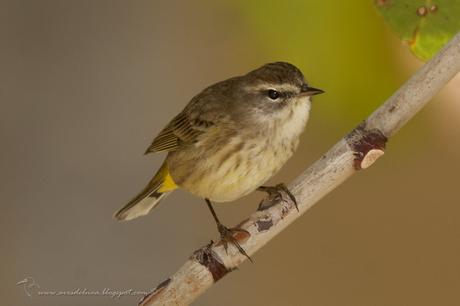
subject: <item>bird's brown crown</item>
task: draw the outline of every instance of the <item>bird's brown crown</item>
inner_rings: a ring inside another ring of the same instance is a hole
[[[273,62],[265,65],[257,69],[252,71],[246,75],[249,78],[254,82],[261,82],[273,84],[286,84],[286,83],[301,87],[304,82],[304,77],[302,73],[298,68],[291,64],[286,62]]]

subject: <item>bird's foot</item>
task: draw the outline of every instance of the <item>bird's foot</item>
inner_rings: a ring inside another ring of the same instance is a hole
[[[281,183],[275,186],[261,186],[256,189],[259,191],[267,192],[269,196],[268,202],[273,202],[283,198],[283,193],[287,195],[294,205],[297,210],[298,211],[299,211],[297,201],[295,197],[290,191],[284,183]],[[271,206],[268,203],[268,206],[265,200],[261,202],[259,206],[259,210],[263,210]]]
[[[221,241],[223,245],[226,252],[228,253],[228,243],[232,244],[238,249],[240,253],[249,259],[249,261],[253,262],[251,258],[241,246],[238,241],[235,237],[241,234],[246,237],[250,236],[249,232],[243,229],[237,228],[228,228],[222,224],[220,222],[217,226],[221,237]]]

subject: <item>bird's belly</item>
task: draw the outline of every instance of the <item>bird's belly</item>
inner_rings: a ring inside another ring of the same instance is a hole
[[[310,107],[309,101],[298,101],[289,108],[286,108],[275,117],[265,120],[256,121],[252,127],[245,127],[253,133],[244,133],[240,131],[217,129],[204,134],[200,140],[193,145],[169,153],[167,158],[170,174],[177,185],[197,196],[219,202],[226,202],[235,200],[251,192],[262,185],[276,173],[292,155],[298,144],[300,135],[305,127]]]
[[[277,172],[291,156],[298,142],[288,145],[280,143],[279,144],[267,143],[261,146],[255,143],[246,143],[237,150],[232,146],[233,149],[223,150],[204,156],[188,163],[181,163],[181,167],[188,168],[188,175],[184,176],[185,170],[181,170],[176,167],[172,167],[171,172],[172,176],[180,187],[201,198],[207,198],[216,202],[227,202],[235,200],[253,191],[263,184]]]
[[[225,164],[218,170],[207,175],[202,176],[202,179],[190,191],[202,197],[205,197],[217,202],[226,202],[235,200],[251,192],[261,185],[274,175],[274,174],[281,166],[278,161],[271,160],[270,158],[264,159],[259,158],[245,161],[240,167],[236,167],[234,163]]]

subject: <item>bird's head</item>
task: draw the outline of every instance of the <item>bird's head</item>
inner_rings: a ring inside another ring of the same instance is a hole
[[[312,87],[306,82],[303,74],[298,68],[291,64],[284,62],[275,62],[267,64],[240,77],[238,84],[240,88],[240,92],[243,97],[237,100],[247,102],[246,106],[257,109],[266,114],[275,114],[280,111],[291,108],[300,103],[305,103],[309,104],[311,101],[311,96],[323,93],[323,90]]]

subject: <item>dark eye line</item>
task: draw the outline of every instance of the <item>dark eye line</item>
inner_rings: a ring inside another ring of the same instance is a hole
[[[295,92],[287,91],[282,92],[275,89],[271,89],[267,90],[263,90],[262,93],[263,94],[267,96],[273,100],[283,99],[292,97],[296,95],[296,93]],[[273,98],[273,92],[276,92],[276,98]]]

